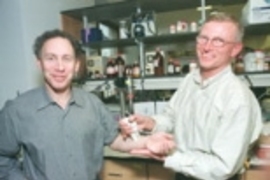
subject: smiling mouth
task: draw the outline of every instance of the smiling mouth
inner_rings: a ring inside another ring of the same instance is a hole
[[[213,57],[213,55],[208,53],[203,53],[202,52],[201,57],[207,60],[208,59],[212,59]]]
[[[60,82],[64,80],[66,78],[63,76],[53,76],[53,79],[57,81],[58,82]]]

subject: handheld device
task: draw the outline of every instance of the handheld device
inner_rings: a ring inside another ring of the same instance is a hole
[[[128,117],[125,118],[121,120],[123,121],[129,125],[132,129],[133,133],[132,131],[131,138],[135,141],[137,141],[138,140],[140,136],[138,128],[137,123],[133,121],[133,122],[130,121]]]

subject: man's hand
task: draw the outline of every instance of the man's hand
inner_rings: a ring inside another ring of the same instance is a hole
[[[129,152],[134,155],[138,155],[153,158],[159,160],[164,160],[164,159],[175,147],[175,143],[172,135],[166,133],[160,132],[147,137],[145,148],[139,149],[134,149]]]
[[[128,117],[129,121],[132,122],[136,122],[139,131],[145,131],[143,130],[150,131],[154,128],[155,124],[155,121],[150,117],[137,114],[136,114]],[[133,131],[132,127],[129,126],[122,118],[120,121],[119,119],[119,127],[124,138],[130,136]]]

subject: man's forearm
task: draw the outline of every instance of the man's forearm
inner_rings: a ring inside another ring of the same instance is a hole
[[[117,136],[117,137],[110,146],[111,149],[124,152],[128,152],[132,150],[133,149],[141,149],[146,147],[146,142],[147,138],[143,136],[142,136],[137,140],[135,141],[130,138],[124,138],[120,135]]]

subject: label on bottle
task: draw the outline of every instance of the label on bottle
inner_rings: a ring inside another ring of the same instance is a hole
[[[158,67],[159,63],[159,59],[154,59],[154,67]]]
[[[168,72],[169,74],[173,74],[174,72],[174,68],[173,64],[169,64],[168,67]]]
[[[139,77],[140,75],[140,68],[138,67],[134,67],[133,70],[133,76],[135,77]]]
[[[115,73],[115,71],[114,67],[110,66],[111,67],[107,67],[107,69],[106,73],[109,75],[111,75]]]
[[[171,34],[175,34],[176,32],[176,26],[174,25],[170,25],[170,32]]]
[[[180,66],[176,66],[175,69],[175,73],[180,73],[181,69],[180,70]]]

